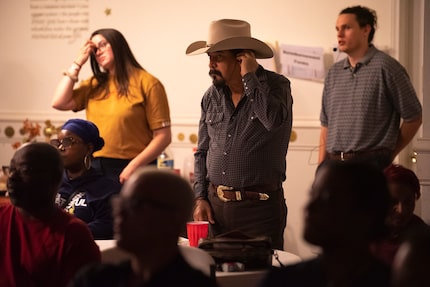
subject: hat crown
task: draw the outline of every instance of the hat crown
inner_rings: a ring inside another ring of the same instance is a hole
[[[186,52],[187,55],[196,55],[204,53],[209,53],[228,50],[241,49],[246,50],[244,49],[252,50],[255,54],[256,58],[260,59],[273,57],[273,50],[269,45],[257,39],[251,37],[251,28],[249,23],[243,20],[231,19],[221,19],[210,23],[207,41],[197,41],[192,43],[187,47]]]
[[[207,44],[208,47],[212,46],[217,43],[226,39],[238,37],[251,37],[250,23],[242,20],[228,19],[224,19],[220,20],[211,22],[209,29],[209,34]]]

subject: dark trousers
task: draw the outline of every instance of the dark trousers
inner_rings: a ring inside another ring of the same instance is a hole
[[[96,169],[100,171],[107,177],[119,182],[119,176],[123,169],[127,166],[130,161],[131,160],[123,159],[115,159],[111,158],[97,157],[98,158],[94,158],[92,162],[92,166]]]
[[[117,181],[119,181],[119,177],[123,169],[128,165],[131,160],[125,159],[118,159],[110,158],[98,157],[93,159],[92,163],[92,167],[102,172],[105,176]],[[151,165],[156,165],[156,160],[155,160],[148,164]]]
[[[220,200],[212,189],[209,190],[208,198],[212,208],[215,224],[210,225],[210,235],[214,236],[234,230],[238,230],[252,237],[261,236],[267,236],[271,238],[272,242],[272,248],[282,250],[284,241],[283,233],[286,226],[287,208],[282,187],[275,191],[268,192],[269,196],[269,200],[248,200],[229,202],[224,202]]]

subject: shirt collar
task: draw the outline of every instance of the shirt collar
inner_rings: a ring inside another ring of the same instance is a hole
[[[358,61],[357,66],[367,65],[373,57],[377,52],[379,50],[372,44],[370,44],[368,49],[363,57]],[[344,69],[348,69],[352,67],[351,66],[348,58],[347,56],[344,60],[344,64],[343,67]]]

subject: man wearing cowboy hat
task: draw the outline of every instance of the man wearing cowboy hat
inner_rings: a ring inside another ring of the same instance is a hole
[[[286,179],[286,157],[292,124],[292,98],[289,80],[283,76],[264,69],[255,59],[273,57],[273,51],[268,45],[261,41],[251,37],[250,24],[241,20],[223,19],[210,23],[208,40],[195,42],[189,45],[186,51],[187,56],[205,53],[209,56],[209,73],[214,83],[204,94],[201,104],[202,111],[199,126],[198,146],[195,156],[195,183],[196,207],[194,213],[194,220],[209,220],[212,237],[233,230],[239,230],[250,236],[269,236],[272,240],[272,248],[283,249],[283,234],[286,223],[287,208],[281,183]]]

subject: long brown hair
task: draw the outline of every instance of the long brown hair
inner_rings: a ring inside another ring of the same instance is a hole
[[[118,91],[120,95],[127,96],[130,72],[134,69],[140,69],[144,70],[142,66],[138,62],[134,56],[124,36],[117,30],[109,28],[96,30],[92,33],[91,38],[98,34],[104,37],[111,47],[114,58],[115,74],[115,79],[118,86]],[[107,95],[108,91],[109,93],[107,83],[109,76],[108,71],[102,71],[97,61],[94,52],[91,55],[91,68],[97,81],[96,90],[105,89]]]

